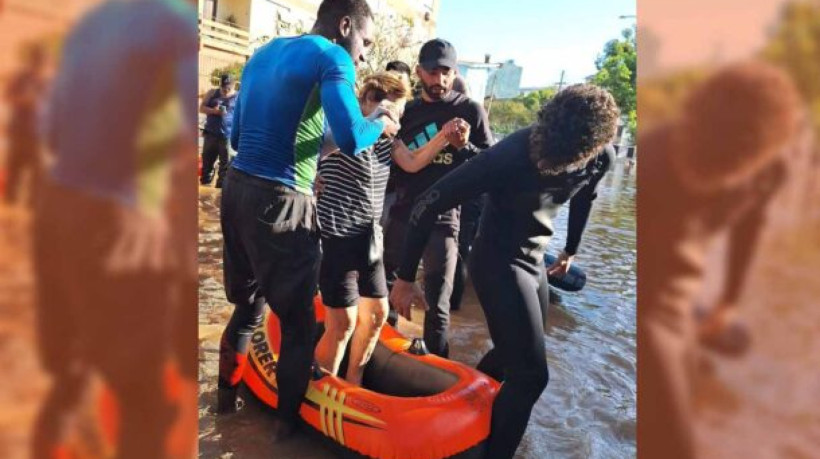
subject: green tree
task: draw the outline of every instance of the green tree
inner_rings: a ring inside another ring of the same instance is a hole
[[[635,139],[637,128],[637,56],[635,34],[635,28],[623,29],[621,38],[612,40],[605,44],[602,54],[598,56],[596,63],[597,73],[590,79],[593,83],[605,88],[611,92],[614,98],[626,120],[631,137]]]
[[[227,66],[214,69],[211,73],[211,83],[215,86],[219,85],[221,75],[225,74],[229,74],[233,77],[234,81],[239,82],[241,78],[242,73],[244,69],[245,63],[233,63]]]
[[[820,6],[813,2],[793,2],[786,6],[769,42],[762,52],[762,57],[782,66],[790,75],[814,116],[815,124],[815,130],[820,131],[820,62],[817,58],[820,47]]]
[[[552,87],[538,90],[518,98],[528,109],[536,113],[541,107],[545,103],[553,97],[556,92],[556,88]]]
[[[515,131],[530,125],[534,122],[541,107],[545,103],[555,95],[556,88],[545,88],[525,95],[519,96],[513,99],[494,101],[489,116],[492,131],[496,134],[503,135],[507,135]]]
[[[394,15],[376,14],[374,23],[375,27],[374,42],[366,66],[361,66],[358,77],[362,79],[371,74],[385,70],[387,63],[396,60],[401,60],[407,63],[412,69],[415,65],[420,47],[422,42],[414,36],[414,22],[408,18]],[[410,80],[414,82],[413,75]]]
[[[534,122],[533,112],[519,99],[512,99],[510,100],[501,100],[494,103],[490,117],[491,130],[496,134],[507,135]]]

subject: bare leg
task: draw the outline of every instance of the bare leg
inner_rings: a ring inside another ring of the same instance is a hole
[[[355,306],[342,309],[326,308],[325,327],[325,331],[316,348],[316,360],[320,366],[335,375],[337,374],[344,355],[344,350],[353,332],[356,322],[358,307]]]
[[[369,298],[361,297],[358,310],[359,323],[355,330],[353,337],[346,380],[352,384],[361,385],[363,370],[370,358],[377,342],[380,331],[385,322],[389,307],[387,298]]]

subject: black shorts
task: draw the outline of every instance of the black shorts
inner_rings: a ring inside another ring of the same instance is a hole
[[[321,239],[323,252],[320,273],[320,287],[323,303],[329,308],[346,308],[357,305],[360,296],[368,298],[385,298],[388,294],[384,265],[382,261],[370,265],[367,260],[370,241],[369,233],[346,238],[330,237]]]

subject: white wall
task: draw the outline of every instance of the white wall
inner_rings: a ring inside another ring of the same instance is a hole
[[[237,26],[243,29],[248,29],[250,24],[251,12],[251,0],[219,0],[217,7],[217,20],[221,22],[227,22],[227,18],[231,15],[235,16]]]
[[[276,29],[277,19],[280,7],[268,0],[250,0],[251,6],[251,18],[249,30],[250,39],[253,48],[255,42],[265,35],[272,38],[276,36]]]
[[[483,67],[468,67],[463,65],[459,65],[459,72],[466,82],[469,88],[471,98],[482,103],[487,93],[487,87],[489,75],[491,69]]]
[[[316,16],[316,10],[306,11],[293,7],[285,0],[249,0],[251,5],[251,23],[249,28],[251,47],[262,45],[260,39],[266,36],[272,39],[277,36],[290,36],[296,34],[296,24],[301,25],[302,31],[306,33],[313,27]],[[291,23],[291,29],[286,31],[280,30],[277,23],[280,16],[283,22]],[[318,9],[318,1],[315,9]]]

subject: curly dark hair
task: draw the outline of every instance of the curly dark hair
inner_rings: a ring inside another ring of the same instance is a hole
[[[578,84],[570,86],[559,92],[541,107],[530,135],[530,158],[541,175],[554,175],[582,167],[614,138],[620,112],[611,94],[603,88],[588,84]]]
[[[793,81],[784,70],[774,65],[760,61],[751,60],[730,65],[716,72],[691,92],[685,102],[681,120],[683,129],[680,134],[686,146],[674,156],[678,166],[687,169],[701,183],[711,182],[728,184],[754,174],[779,156],[780,149],[795,133],[800,112],[799,95]]]

